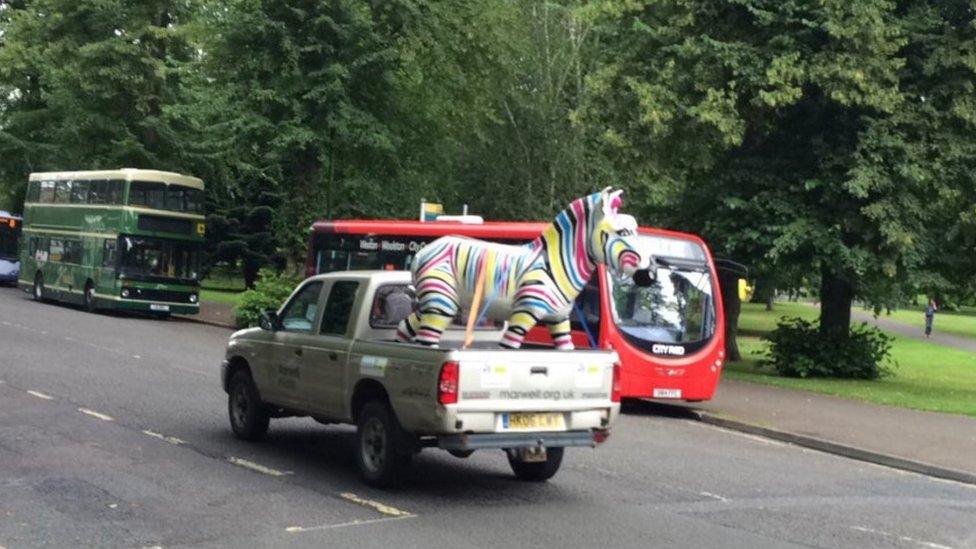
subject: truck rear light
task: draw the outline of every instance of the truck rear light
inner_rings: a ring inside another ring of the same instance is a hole
[[[615,363],[613,366],[612,380],[611,397],[611,402],[620,402],[621,398],[620,373],[620,369],[621,367],[619,363]]]
[[[440,373],[438,383],[438,402],[443,405],[457,403],[458,399],[459,377],[459,363],[452,361],[443,363]]]

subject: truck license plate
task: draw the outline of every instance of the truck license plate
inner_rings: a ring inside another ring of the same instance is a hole
[[[680,399],[682,394],[681,389],[674,389],[655,388],[653,391],[653,398],[663,398]]]
[[[565,430],[565,424],[563,414],[559,413],[502,413],[502,427],[506,430],[516,431],[529,430],[541,430],[546,431]]]
[[[150,310],[155,311],[169,311],[170,309],[169,305],[155,304],[150,304]]]

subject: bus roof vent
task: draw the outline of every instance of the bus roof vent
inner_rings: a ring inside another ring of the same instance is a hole
[[[481,216],[475,215],[439,215],[435,220],[439,222],[454,222],[468,224],[483,224],[484,220]]]

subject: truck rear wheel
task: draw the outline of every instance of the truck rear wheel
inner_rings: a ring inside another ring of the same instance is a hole
[[[533,462],[526,462],[520,457],[518,451],[507,451],[506,453],[511,467],[515,475],[519,480],[531,482],[542,482],[548,480],[558,472],[563,458],[564,448],[560,447],[547,448],[545,461]]]
[[[404,434],[392,411],[385,402],[374,400],[364,405],[358,416],[356,439],[356,459],[362,479],[371,486],[380,487],[389,486],[396,481],[401,469],[409,463],[412,453],[404,443]]]
[[[255,441],[262,440],[268,431],[270,417],[266,408],[260,400],[257,389],[249,372],[242,369],[234,373],[228,386],[228,409],[231,426],[236,437],[244,440]]]

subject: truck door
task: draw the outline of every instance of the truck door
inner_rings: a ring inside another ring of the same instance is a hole
[[[285,406],[293,406],[302,410],[306,405],[304,394],[301,366],[308,338],[312,336],[319,317],[319,305],[323,283],[319,281],[313,281],[303,286],[284,307],[279,317],[279,329],[274,334],[274,344],[270,350],[271,356],[267,382],[263,386],[259,383],[266,400]]]
[[[332,283],[326,290],[327,297],[324,306],[318,333],[306,348],[301,363],[301,375],[306,393],[305,397],[311,411],[330,418],[343,419],[345,408],[348,352],[353,334],[353,314],[356,309],[356,300],[360,282],[345,280],[339,280]]]

